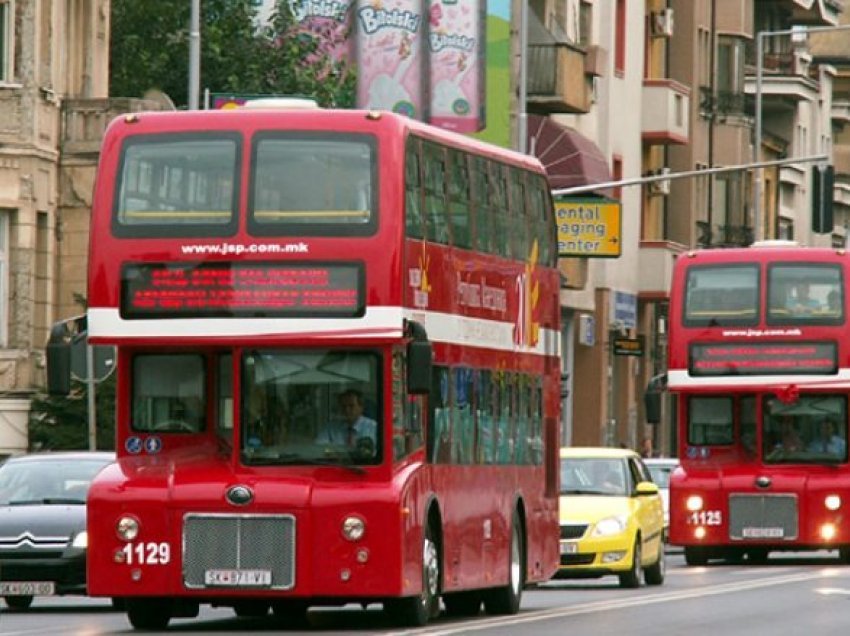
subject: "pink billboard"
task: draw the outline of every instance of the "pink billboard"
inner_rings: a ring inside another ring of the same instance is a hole
[[[436,125],[460,132],[475,132],[483,129],[486,97],[485,84],[486,0],[432,0],[429,10],[430,122]]]
[[[423,7],[426,0],[358,0],[356,12],[356,28],[354,32],[358,78],[357,105],[364,108],[389,110],[418,119],[427,119],[427,49],[423,24]]]

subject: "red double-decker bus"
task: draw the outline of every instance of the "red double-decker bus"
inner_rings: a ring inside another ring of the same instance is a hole
[[[739,249],[708,249],[682,254],[675,265],[670,297],[668,387],[675,397],[680,467],[670,479],[670,543],[683,547],[687,564],[704,564],[712,559],[763,561],[774,550],[838,549],[843,560],[850,560],[850,530],[844,521],[850,502],[850,468],[847,455],[850,352],[846,293],[850,263],[844,249],[801,247],[786,241],[770,241]]]
[[[125,599],[130,623],[137,628],[162,628],[173,618],[197,615],[200,604],[232,606],[237,614],[304,620],[308,606],[382,603],[401,623],[423,625],[444,606],[450,614],[516,613],[525,584],[548,580],[558,566],[559,290],[553,209],[544,171],[537,160],[388,113],[259,106],[235,111],[127,114],[109,125],[102,147],[92,214],[87,322],[89,342],[117,346],[116,464],[95,479],[88,498],[88,593]]]

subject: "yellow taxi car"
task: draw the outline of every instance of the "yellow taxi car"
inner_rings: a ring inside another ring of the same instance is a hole
[[[663,499],[645,464],[637,453],[629,449],[586,447],[567,447],[560,450],[560,566],[554,578],[593,578],[617,574],[621,587],[636,588],[644,581],[649,585],[661,585],[665,576]]]

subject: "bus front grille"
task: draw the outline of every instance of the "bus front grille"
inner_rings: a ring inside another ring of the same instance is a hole
[[[183,537],[183,570],[184,584],[189,588],[235,588],[292,589],[295,581],[295,518],[291,515],[259,515],[203,514],[192,513],[184,516]]]
[[[776,542],[795,540],[798,536],[798,508],[796,495],[791,494],[779,495],[758,495],[736,494],[729,497],[729,527],[730,539],[743,541]]]

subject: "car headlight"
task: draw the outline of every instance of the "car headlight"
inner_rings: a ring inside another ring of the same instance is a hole
[[[87,548],[87,531],[84,530],[76,534],[73,539],[71,545],[74,548],[80,548],[84,549]]]
[[[605,518],[596,523],[592,533],[592,536],[602,537],[615,535],[621,533],[626,529],[627,521],[625,516],[619,515]]]

